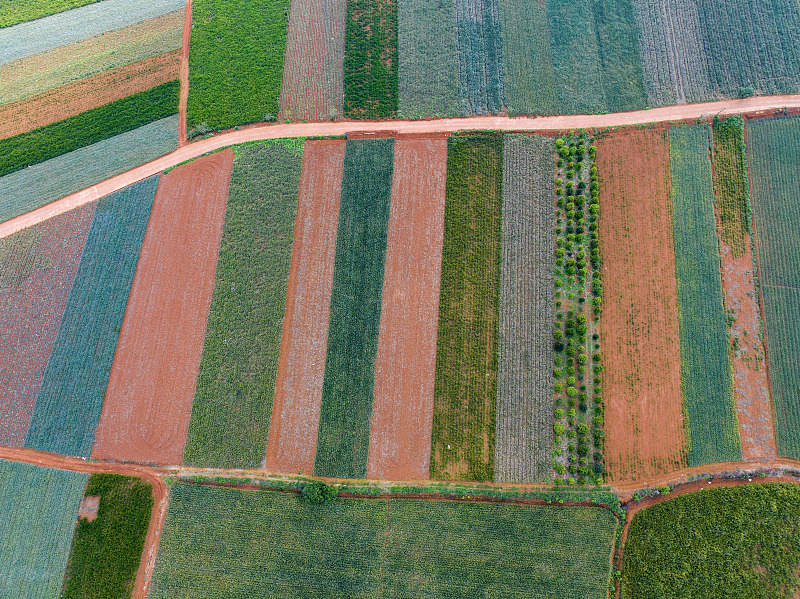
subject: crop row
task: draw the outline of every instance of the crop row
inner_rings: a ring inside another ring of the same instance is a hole
[[[504,110],[504,70],[499,5],[499,0],[455,0],[456,33],[458,65],[459,95],[463,111],[468,114],[496,114]]]
[[[746,251],[746,236],[749,232],[751,219],[749,195],[749,186],[745,159],[744,122],[740,115],[723,119],[715,118],[713,126],[714,156],[714,183],[721,229],[719,238],[732,248],[733,257],[738,257]]]

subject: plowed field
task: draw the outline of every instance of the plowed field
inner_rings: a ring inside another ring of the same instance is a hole
[[[624,131],[600,140],[597,160],[601,201],[600,237],[603,260],[604,312],[600,327],[605,354],[606,456],[609,473],[613,481],[639,478],[677,468],[684,462],[685,438],[681,394],[680,356],[668,140],[664,131],[636,129]]]
[[[232,150],[226,150],[176,169],[164,177],[158,189],[122,329],[92,457],[180,465],[183,455],[214,280],[233,157]]]
[[[296,221],[280,355],[277,372],[273,410],[266,455],[266,468],[271,471],[312,473],[315,458],[325,365],[341,185],[345,150],[345,140],[306,141],[303,157]]]
[[[429,140],[400,140],[396,141],[391,208],[389,223],[379,338],[375,370],[374,398],[367,469],[367,478],[399,480],[428,478],[429,474],[437,340],[447,161],[447,139]]]

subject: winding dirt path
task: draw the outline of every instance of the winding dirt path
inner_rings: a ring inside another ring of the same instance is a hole
[[[251,141],[289,137],[324,136],[337,136],[355,132],[370,134],[389,130],[393,133],[414,134],[476,130],[518,131],[523,130],[565,130],[581,128],[602,128],[641,124],[672,120],[676,121],[721,115],[743,114],[754,115],[800,107],[800,95],[755,97],[675,106],[601,115],[578,115],[516,118],[497,116],[481,116],[464,118],[405,121],[348,121],[282,124],[265,124],[227,132],[180,147],[174,152],[33,211],[0,224],[0,238],[97,199],[183,162],[230,145]],[[184,51],[188,51],[188,46],[184,45]]]

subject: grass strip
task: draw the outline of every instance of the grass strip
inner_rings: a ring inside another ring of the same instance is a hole
[[[61,12],[94,3],[101,0],[0,0],[0,28],[8,27],[20,23],[30,21]]]

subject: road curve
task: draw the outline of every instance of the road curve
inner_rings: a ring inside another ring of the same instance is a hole
[[[224,147],[244,142],[287,137],[336,136],[353,132],[372,133],[389,131],[404,134],[425,134],[474,130],[563,130],[585,128],[600,128],[683,120],[744,113],[753,113],[800,107],[800,95],[765,96],[674,106],[611,114],[532,117],[481,116],[449,119],[368,121],[342,121],[313,123],[265,124],[227,132],[180,147],[167,155],[25,214],[0,224],[0,238],[4,237],[102,197],[178,164]]]

